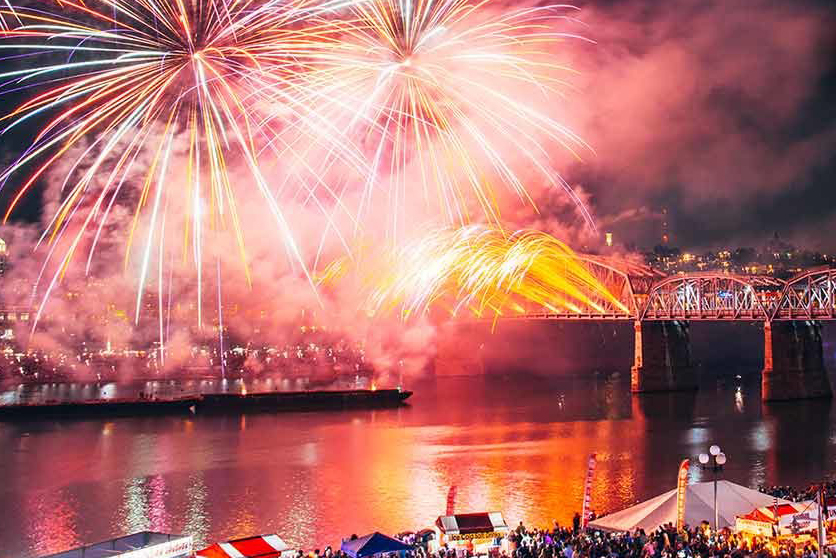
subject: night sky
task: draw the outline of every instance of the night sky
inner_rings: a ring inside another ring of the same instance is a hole
[[[601,232],[614,231],[617,243],[646,248],[660,242],[662,210],[666,208],[671,244],[691,249],[763,245],[774,233],[803,247],[824,251],[836,251],[836,101],[836,3],[831,1],[795,0],[788,2],[765,0],[728,1],[716,0],[631,0],[614,2],[593,1],[580,4],[585,36],[595,40],[596,45],[572,46],[573,63],[581,72],[567,107],[567,122],[595,148],[595,156],[563,168],[567,180],[586,195]],[[0,161],[9,162],[32,130],[21,130],[3,138]],[[35,221],[41,204],[37,191],[26,198],[14,217],[19,221]],[[22,100],[15,94],[1,98],[5,109]],[[11,188],[6,187],[0,196],[5,208]],[[26,62],[16,60],[3,63],[6,68]],[[545,218],[549,218],[549,206],[544,204]]]
[[[590,164],[574,169],[573,180],[591,192],[600,227],[611,229],[622,242],[650,246],[659,242],[662,208],[667,208],[671,244],[687,247],[762,246],[776,232],[806,248],[836,250],[836,149],[836,3],[757,1],[736,2],[679,0],[671,2],[591,2],[584,5],[584,20],[591,24],[590,34],[599,42],[587,55],[589,76],[584,85],[586,110],[594,113],[581,126],[599,155]]]

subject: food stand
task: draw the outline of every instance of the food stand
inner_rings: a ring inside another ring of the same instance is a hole
[[[745,515],[736,517],[735,526],[735,531],[745,536],[754,537],[773,538],[776,534],[774,515],[766,513],[759,508]]]
[[[813,501],[793,503],[783,503],[776,506],[761,507],[745,515],[736,517],[735,531],[751,541],[756,538],[764,541],[768,541],[773,545],[779,545],[783,543],[804,544],[816,541],[816,532],[818,528],[819,516],[819,506]],[[827,514],[823,517],[827,539],[832,544],[836,538],[836,499],[827,501]]]
[[[458,556],[462,556],[470,552],[476,555],[488,555],[495,556],[499,554],[506,537],[510,530],[501,512],[484,512],[480,513],[458,514],[439,517],[435,524],[436,538],[430,542],[430,551],[436,551],[442,547],[456,550]]]

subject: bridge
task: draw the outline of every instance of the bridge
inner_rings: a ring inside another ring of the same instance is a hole
[[[764,365],[762,379],[762,398],[769,401],[831,396],[831,388],[824,365],[821,331],[821,321],[836,320],[836,268],[819,268],[807,270],[787,280],[766,276],[737,275],[720,272],[700,272],[664,276],[643,266],[625,264],[601,258],[582,256],[590,273],[621,304],[616,304],[596,292],[588,292],[590,304],[558,312],[552,310],[528,311],[501,319],[560,320],[633,321],[635,331],[635,357],[631,373],[632,391],[637,392],[669,391],[696,389],[696,374],[690,361],[689,322],[762,322],[764,329]]]

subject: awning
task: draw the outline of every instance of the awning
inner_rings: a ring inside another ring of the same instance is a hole
[[[441,516],[437,519],[436,524],[443,533],[449,535],[461,535],[481,533],[500,532],[508,532],[508,527],[500,511],[479,513],[459,514],[447,516]]]
[[[195,553],[196,558],[273,558],[281,556],[283,552],[291,550],[276,534],[270,534],[233,540],[221,543],[216,543]]]

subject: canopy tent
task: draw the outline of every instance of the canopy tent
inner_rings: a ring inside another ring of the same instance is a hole
[[[282,556],[284,552],[294,553],[276,534],[270,534],[243,538],[221,543],[216,543],[195,553],[196,558],[276,558]]]
[[[667,523],[675,524],[677,515],[677,490],[673,489],[660,495],[623,510],[601,517],[589,524],[589,528],[610,531],[632,531],[640,528],[650,532]],[[719,527],[723,528],[735,525],[736,516],[746,514],[757,508],[773,505],[777,501],[774,497],[725,480],[717,481],[717,499]],[[694,526],[705,520],[713,524],[714,514],[714,492],[713,481],[692,484],[687,486],[685,502],[685,523]],[[788,500],[777,499],[778,504],[791,504]]]
[[[507,533],[509,529],[501,513],[499,512],[486,512],[482,513],[477,513],[459,514],[447,516],[440,516],[435,523],[442,533],[446,535],[467,535],[481,533]]]
[[[407,551],[413,548],[392,537],[376,532],[373,533],[356,539],[343,541],[341,546],[341,550],[353,558],[360,558],[385,553]]]

